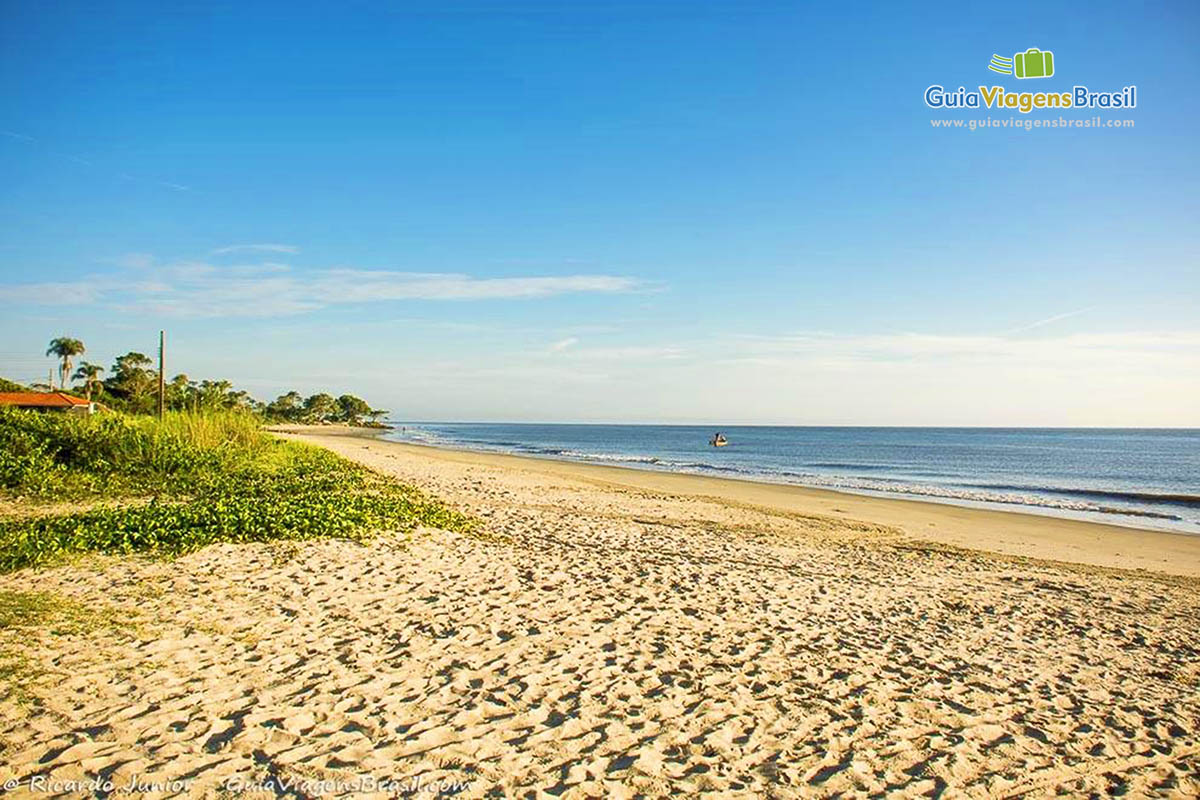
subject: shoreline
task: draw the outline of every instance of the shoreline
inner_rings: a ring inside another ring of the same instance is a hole
[[[919,492],[889,491],[848,486],[821,485],[772,479],[769,474],[711,475],[704,472],[675,470],[629,462],[617,464],[598,463],[594,460],[535,453],[512,453],[501,450],[477,449],[452,443],[439,444],[385,439],[397,443],[459,452],[509,456],[572,464],[602,466],[659,474],[676,474],[769,485],[791,487],[813,491],[887,500],[907,500],[931,504],[1043,517],[1123,528],[1139,532],[1175,534],[1200,538],[1200,530],[1182,530],[1169,524],[1155,525],[1154,520],[1185,521],[1181,517],[1164,515],[1153,512],[1088,510],[1054,506],[929,494]],[[319,426],[310,426],[314,430],[294,432],[320,434]],[[348,431],[336,435],[356,435]],[[363,436],[373,435],[364,431]]]
[[[368,438],[375,438],[395,429],[391,426],[379,427],[352,426],[341,424],[317,425],[294,423],[263,425],[263,430],[269,433],[277,433],[307,435],[342,436]]]
[[[930,544],[1003,556],[1135,572],[1141,571],[1187,577],[1200,577],[1200,535],[1135,527],[1018,511],[1000,510],[901,497],[886,497],[780,483],[662,471],[391,441],[368,429],[334,431],[310,430],[285,432],[303,439],[327,437],[355,437],[369,442],[367,449],[393,448],[443,461],[499,467],[683,497],[695,497],[791,514],[812,515],[894,527],[911,545]]]

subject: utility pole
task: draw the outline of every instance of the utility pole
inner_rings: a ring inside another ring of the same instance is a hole
[[[164,417],[165,403],[165,331],[160,330],[159,355],[158,384],[158,417],[160,420]]]

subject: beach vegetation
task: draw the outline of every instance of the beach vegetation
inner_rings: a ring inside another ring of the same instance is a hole
[[[170,412],[163,419],[119,414],[90,416],[54,415],[0,408],[0,494],[30,502],[80,500],[80,510],[62,514],[41,514],[0,521],[0,572],[47,563],[72,554],[88,552],[182,554],[216,542],[258,542],[336,537],[360,540],[378,531],[408,531],[420,525],[456,530],[471,528],[471,520],[414,490],[320,448],[275,439],[261,430],[258,417],[242,410],[201,413]]]

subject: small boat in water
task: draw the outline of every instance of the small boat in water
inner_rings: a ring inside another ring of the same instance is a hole
[[[710,441],[709,444],[714,447],[722,447],[727,446],[728,442],[722,432],[717,432]]]

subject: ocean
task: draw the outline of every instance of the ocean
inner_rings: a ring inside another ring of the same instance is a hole
[[[1099,429],[824,427],[739,426],[721,429],[730,443],[721,449],[708,445],[716,428],[679,425],[519,424],[401,422],[386,438],[420,444],[770,482],[1093,520],[1122,525],[1200,534],[1200,429]]]

